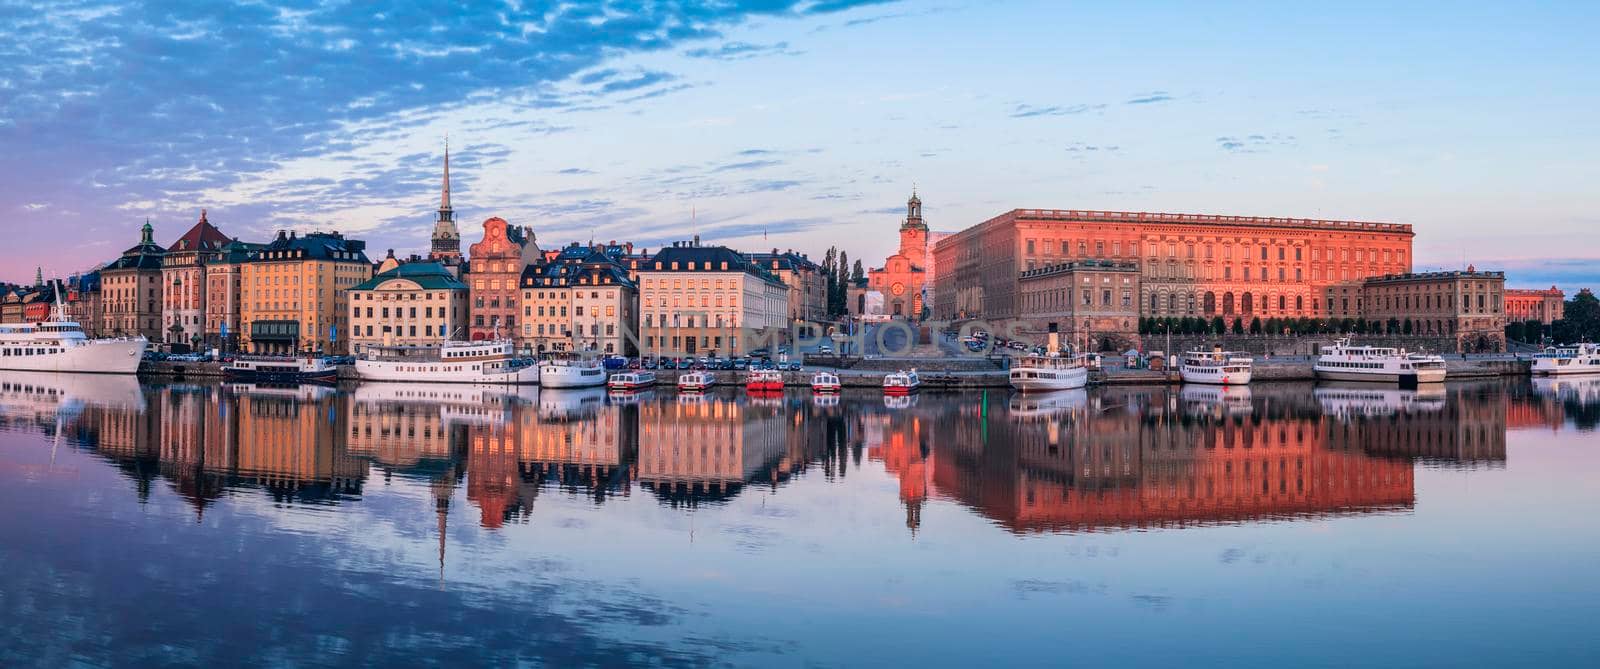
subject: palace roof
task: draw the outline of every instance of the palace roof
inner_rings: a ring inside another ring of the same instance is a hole
[[[221,232],[208,221],[206,212],[203,208],[198,222],[167,248],[167,253],[177,253],[218,252],[232,240]]]
[[[454,276],[452,272],[441,263],[434,261],[409,262],[377,275],[349,290],[354,291],[369,291],[390,280],[403,279],[415,282],[422,290],[468,290],[468,286]]]

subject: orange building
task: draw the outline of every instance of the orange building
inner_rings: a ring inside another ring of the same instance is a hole
[[[1547,325],[1564,318],[1565,293],[1553,285],[1548,290],[1540,289],[1504,289],[1505,314],[1508,321],[1517,322],[1535,320]]]
[[[1019,284],[1021,272],[1070,260],[1093,259],[1135,262],[1141,270],[1139,303],[1142,316],[1326,317],[1331,307],[1323,301],[1328,288],[1369,277],[1410,272],[1413,231],[1409,224],[1209,215],[1092,211],[1017,209],[942,239],[933,250],[938,268],[933,316],[944,321],[967,318],[998,320],[1017,318],[1024,313]]]
[[[513,336],[517,331],[517,319],[519,300],[519,281],[524,268],[542,256],[530,232],[526,228],[510,225],[503,218],[493,217],[483,221],[483,240],[471,245],[468,281],[471,303],[470,339],[474,341]]]
[[[924,305],[924,288],[928,280],[927,260],[929,229],[922,217],[922,204],[915,190],[907,203],[907,214],[899,229],[900,244],[898,253],[887,258],[883,267],[868,270],[868,288],[884,295],[884,313],[890,316],[920,321]]]

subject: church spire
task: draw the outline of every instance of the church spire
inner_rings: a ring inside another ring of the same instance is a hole
[[[917,190],[914,184],[912,193],[907,202],[907,214],[906,219],[902,227],[908,229],[912,228],[925,229],[926,225],[923,220],[922,211],[922,203],[917,193]]]
[[[432,237],[430,259],[452,264],[460,261],[461,256],[459,231],[456,225],[450,195],[449,153],[448,138],[446,138],[440,207],[438,211]]]
[[[453,220],[453,210],[451,205],[450,194],[449,154],[448,141],[446,137],[445,144],[444,165],[442,186],[441,203],[439,211],[439,221]]]

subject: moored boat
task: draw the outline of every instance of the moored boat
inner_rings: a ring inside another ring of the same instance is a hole
[[[920,378],[914,368],[908,371],[903,370],[886,375],[883,382],[883,390],[886,395],[897,396],[903,396],[918,392],[920,388]]]
[[[1219,346],[1210,351],[1193,350],[1179,356],[1178,367],[1183,383],[1230,385],[1245,385],[1251,381],[1253,361],[1247,353],[1222,351]]]
[[[1576,345],[1548,347],[1535,356],[1532,373],[1539,375],[1600,374],[1600,344],[1590,343],[1581,343]]]
[[[839,393],[842,389],[842,384],[838,375],[834,373],[826,371],[819,371],[814,373],[810,383],[813,393],[826,394]]]
[[[243,356],[223,364],[221,370],[225,379],[234,381],[285,383],[320,382],[335,382],[337,378],[337,367],[321,356],[309,355],[300,357]]]
[[[603,361],[596,357],[588,357],[570,353],[558,353],[541,360],[538,364],[539,383],[542,387],[555,388],[574,388],[604,386],[607,380],[607,376]]]
[[[1349,338],[1341,338],[1331,345],[1324,347],[1314,366],[1315,377],[1322,380],[1329,380],[1397,383],[1403,386],[1412,386],[1422,383],[1436,383],[1445,381],[1447,371],[1443,358],[1435,354],[1411,353],[1395,348],[1351,345]]]
[[[514,343],[509,340],[471,342],[446,341],[434,346],[372,346],[354,363],[357,374],[362,380],[432,383],[513,384],[537,384],[541,370],[531,360],[515,357]]]
[[[677,386],[680,391],[695,392],[701,392],[709,389],[716,384],[716,378],[713,372],[702,370],[693,370],[680,375],[677,381]]]
[[[782,371],[772,370],[752,370],[747,374],[746,385],[747,391],[756,392],[782,392],[784,388],[784,379]]]
[[[1088,371],[1081,357],[1072,356],[1047,355],[1029,355],[1021,358],[1019,362],[1013,365],[1009,373],[1009,381],[1011,386],[1022,393],[1055,391],[1082,388],[1087,384]]]
[[[68,319],[58,293],[56,303],[52,306],[49,321],[37,323],[9,323],[0,325],[0,369],[9,370],[55,372],[84,372],[130,374],[136,373],[148,344],[145,337],[96,339],[89,339],[78,323]]]
[[[608,389],[612,391],[636,391],[654,387],[656,380],[655,372],[648,370],[631,370],[611,375],[607,382]]]

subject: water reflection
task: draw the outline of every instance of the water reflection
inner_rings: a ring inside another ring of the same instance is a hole
[[[1415,503],[1413,463],[1444,467],[1503,467],[1507,428],[1556,425],[1566,416],[1590,428],[1600,397],[1600,379],[1538,379],[1520,394],[1499,383],[1459,384],[1420,390],[1347,386],[1120,388],[1005,397],[998,393],[885,398],[875,394],[750,396],[731,391],[686,395],[650,392],[608,396],[603,389],[553,390],[374,384],[345,388],[199,384],[140,385],[126,378],[17,374],[0,383],[0,416],[14,429],[61,430],[123,469],[143,497],[162,478],[193,504],[197,516],[230,488],[264,490],[274,501],[334,505],[357,499],[373,470],[429,480],[441,511],[460,486],[486,529],[526,521],[541,490],[556,489],[590,498],[595,504],[642,489],[670,507],[725,502],[750,484],[779,488],[797,471],[819,465],[829,477],[847,472],[852,447],[896,478],[909,531],[920,527],[922,506],[932,499],[955,500],[1015,532],[1074,531],[1187,525],[1405,510]]]

